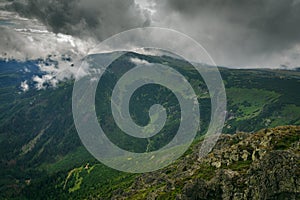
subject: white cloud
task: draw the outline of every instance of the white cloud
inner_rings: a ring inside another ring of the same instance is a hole
[[[53,87],[56,87],[58,83],[58,80],[54,77],[48,74],[46,75],[41,76],[43,77],[35,76],[34,75],[33,80],[36,84],[35,86],[37,90],[47,89],[47,85],[49,85]]]
[[[150,0],[135,0],[136,3],[143,9],[149,12],[151,14],[149,15],[154,15],[156,12],[156,7],[155,9],[156,3],[157,2]]]
[[[25,74],[26,73],[30,73],[31,72],[30,69],[29,70],[26,66],[24,69]]]
[[[130,61],[135,64],[138,65],[148,65],[151,64],[147,61],[142,59],[136,58],[131,58]]]
[[[21,86],[20,86],[22,91],[25,92],[27,92],[29,90],[29,86],[27,82],[28,81],[23,81],[25,82],[21,82]]]
[[[36,85],[37,90],[45,89],[47,85],[54,87],[57,87],[58,82],[68,79],[76,77],[81,64],[81,60],[86,56],[91,48],[93,48],[96,43],[94,39],[90,38],[83,39],[59,33],[58,34],[48,31],[46,27],[36,20],[22,18],[14,13],[4,11],[0,11],[0,19],[9,22],[8,24],[0,24],[0,59],[8,60],[10,59],[25,60],[31,60],[42,59],[45,61],[38,64],[41,71],[47,74],[41,77],[36,76],[32,78]],[[22,82],[22,91],[27,90],[27,82]],[[81,76],[86,74],[89,69],[80,70]],[[24,68],[25,73],[30,72],[29,68]],[[48,64],[49,54],[52,62]]]
[[[30,19],[23,18],[14,13],[6,11],[0,11],[0,19],[9,23],[0,24],[0,58],[7,60],[9,59],[26,60],[44,59],[45,61],[51,54],[51,59],[57,63],[49,66],[42,62],[39,66],[41,71],[45,72],[52,77],[50,81],[48,75],[39,79],[35,76],[35,80],[38,89],[45,89],[44,83],[52,84],[55,87],[59,81],[75,77],[80,66],[81,60],[83,58],[87,55],[90,49],[93,48],[96,43],[94,39],[90,38],[82,39],[68,35],[62,34],[60,33],[56,34],[47,30],[47,28],[38,21]],[[62,59],[62,57],[68,57],[71,59]],[[26,68],[23,72],[27,72]]]
[[[172,57],[176,59],[182,59],[181,57],[171,52],[165,51],[167,50],[157,49],[145,48],[141,48],[139,49],[135,49],[131,51],[138,53],[139,54],[153,56],[167,56]]]

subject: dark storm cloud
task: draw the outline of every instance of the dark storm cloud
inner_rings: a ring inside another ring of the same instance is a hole
[[[253,64],[254,60],[261,64],[266,59],[272,59],[271,55],[286,57],[283,52],[289,50],[300,43],[300,0],[190,0],[186,1],[178,0],[168,0],[163,3],[160,1],[156,0],[157,18],[162,19],[167,16],[163,13],[168,13],[171,17],[165,21],[173,27],[186,32],[208,47],[213,52],[220,55],[216,56],[223,62],[227,64],[238,65],[244,65],[241,63]],[[172,24],[173,19],[178,21]],[[209,37],[204,36],[209,34]]]
[[[28,0],[24,1],[14,1],[11,5],[7,6],[7,9],[18,12],[22,16],[30,18],[35,18],[44,23],[52,31],[56,33],[62,33],[81,37],[90,36],[102,40],[112,35],[131,28],[144,26],[149,24],[149,20],[146,13],[132,0],[53,0]]]
[[[174,29],[187,34],[203,45],[219,65],[242,67],[276,67],[283,64],[289,66],[299,66],[300,60],[300,0],[163,0],[47,0],[17,0],[5,7],[9,10],[16,12],[25,17],[37,19],[47,26],[50,31],[76,36],[84,40],[89,37],[95,38],[101,41],[116,33],[133,28],[150,25]],[[142,9],[138,3],[144,6]]]
[[[187,1],[175,0],[168,0],[166,5],[170,8],[188,16],[194,16],[201,12],[207,12],[220,17],[220,19],[224,18],[231,23],[237,23],[252,29],[256,30],[263,35],[266,35],[268,38],[281,40],[277,42],[288,45],[292,44],[296,41],[300,41],[300,0],[290,0],[208,0],[191,0]]]

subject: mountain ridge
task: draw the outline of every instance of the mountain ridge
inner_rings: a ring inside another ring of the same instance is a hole
[[[212,152],[203,158],[197,160],[197,155],[201,146],[201,142],[194,144],[192,153],[186,155],[174,164],[156,172],[141,175],[137,177],[131,187],[125,191],[121,190],[116,190],[112,199],[292,199],[298,199],[300,196],[300,132],[300,126],[282,126],[271,129],[264,129],[253,134],[245,133],[239,133],[232,135],[222,135],[216,145]]]
[[[37,74],[44,75],[38,68],[37,63],[19,63],[15,61],[12,63],[0,62],[0,102],[0,168],[0,198],[17,198],[41,199],[46,192],[50,194],[44,198],[52,199],[58,197],[65,199],[75,197],[80,192],[88,197],[93,188],[102,188],[100,193],[104,198],[108,198],[114,188],[130,187],[130,183],[134,181],[132,175],[115,171],[104,166],[93,158],[82,145],[78,136],[73,122],[71,105],[73,80],[66,80],[58,84],[56,88],[49,87],[45,90],[30,89],[29,91],[20,93],[20,82]],[[300,125],[300,95],[299,91],[300,83],[300,75],[291,72],[272,70],[244,70],[220,68],[220,72],[223,78],[228,98],[228,115],[224,129],[224,133],[230,134],[241,131],[254,132],[264,128],[270,128],[286,124]],[[152,63],[166,63],[184,74],[195,90],[199,100],[202,122],[201,127],[203,132],[199,132],[197,138],[204,134],[210,118],[210,101],[209,94],[202,79],[188,63],[168,57],[150,56],[135,54],[123,55],[109,67],[119,73],[112,73],[106,78],[105,87],[113,87],[113,81],[117,79],[124,67],[135,67],[130,58],[136,57]],[[150,103],[156,102],[162,95],[164,91],[154,87],[133,96],[133,109],[131,115],[143,125],[147,121],[148,113],[138,100],[146,93],[147,98],[151,99]],[[104,95],[98,95],[100,101],[96,107],[98,115],[106,115],[108,106],[103,106],[109,98],[100,99],[109,96],[106,89]],[[122,147],[127,144],[123,136],[116,131],[110,136],[112,140]],[[143,151],[148,143],[135,143],[126,146],[131,150]],[[63,186],[70,171],[79,168],[72,173],[76,179],[71,178],[67,182],[64,191]],[[156,138],[150,150],[160,147],[160,138]],[[97,165],[90,172],[90,177],[84,169],[88,162],[90,167]],[[109,131],[111,118],[101,120]],[[175,133],[173,126],[164,133]],[[167,107],[171,103],[170,99],[164,99]],[[82,172],[87,178],[80,182]],[[32,72],[25,72],[24,67],[28,68]],[[103,180],[98,180],[97,177],[103,177]],[[73,188],[70,193],[68,192],[68,188]],[[39,137],[43,130],[43,135]]]

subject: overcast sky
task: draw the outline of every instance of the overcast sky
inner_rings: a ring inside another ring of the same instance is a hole
[[[0,0],[0,32],[1,36],[0,40],[1,54],[10,57],[22,57],[31,58],[42,57],[50,53],[58,54],[68,51],[79,56],[82,55],[99,42],[119,32],[138,27],[157,26],[175,29],[190,36],[200,43],[207,50],[218,65],[230,67],[268,67],[275,68],[285,65],[289,67],[300,67],[300,0],[173,0],[50,0],[18,0],[14,1]]]

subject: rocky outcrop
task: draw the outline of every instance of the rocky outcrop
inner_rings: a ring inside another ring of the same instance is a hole
[[[242,133],[238,133],[234,135],[222,135],[211,153],[204,158],[198,159],[198,153],[201,145],[200,141],[191,147],[192,151],[184,156],[174,164],[164,169],[159,171],[138,176],[130,188],[120,192],[115,194],[114,199],[222,199],[226,200],[253,199],[270,199],[287,200],[300,199],[300,127],[292,126],[285,126],[272,129],[265,129],[254,134]]]

